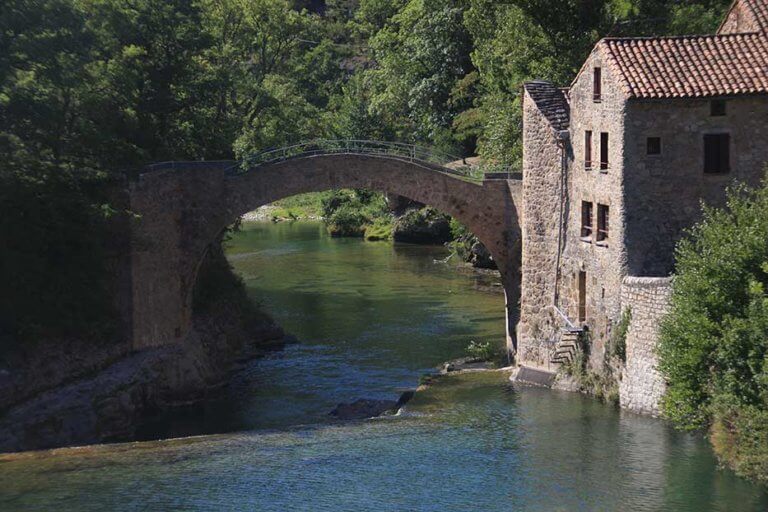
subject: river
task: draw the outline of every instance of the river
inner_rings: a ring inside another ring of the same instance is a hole
[[[444,360],[461,355],[470,340],[503,343],[503,295],[492,275],[455,271],[442,247],[407,246],[329,238],[319,223],[249,224],[229,242],[228,256],[255,300],[301,341],[246,365],[235,377],[222,398],[166,425],[173,432],[192,420],[203,431],[231,433],[0,456],[0,510],[101,511],[105,510],[404,511],[767,511],[768,493],[718,467],[704,437],[676,432],[663,421],[631,414],[576,394],[510,386],[503,372],[453,376],[417,395],[400,416],[339,423],[327,415],[336,404],[362,398],[396,399],[402,389],[416,386],[420,377]]]

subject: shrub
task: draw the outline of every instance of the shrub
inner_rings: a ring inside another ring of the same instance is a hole
[[[488,361],[493,359],[497,356],[499,351],[493,347],[490,342],[477,342],[472,340],[466,348],[467,355],[472,358],[483,361]]]
[[[610,342],[609,350],[607,351],[609,356],[618,358],[622,363],[626,363],[626,341],[627,333],[632,317],[631,309],[627,308],[622,312],[622,316],[613,333]]]
[[[393,236],[396,241],[411,243],[425,243],[442,244],[450,241],[451,237],[450,221],[448,216],[441,213],[430,207],[426,207],[419,209],[413,209],[408,211],[394,222]]]
[[[332,236],[339,237],[362,237],[365,231],[365,227],[368,223],[368,219],[364,214],[354,207],[349,205],[343,205],[334,212],[326,221],[327,229]]]
[[[713,442],[724,460],[747,476],[765,478],[765,465],[768,460],[768,450],[754,448],[755,443],[767,435],[766,412],[768,408],[768,298],[765,293],[768,282],[768,181],[760,188],[752,189],[740,185],[729,190],[726,209],[704,208],[702,221],[692,228],[676,249],[676,268],[670,312],[662,322],[659,349],[659,367],[669,384],[662,405],[664,413],[682,429],[711,428]]]

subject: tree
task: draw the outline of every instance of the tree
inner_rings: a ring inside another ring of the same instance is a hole
[[[768,223],[768,180],[759,189],[736,186],[728,192],[727,207],[723,209],[705,208],[703,218],[678,245],[676,252],[676,269],[670,314],[662,322],[659,349],[660,368],[669,384],[662,402],[664,413],[683,429],[712,427],[716,451],[734,467],[749,476],[768,480],[768,397]]]

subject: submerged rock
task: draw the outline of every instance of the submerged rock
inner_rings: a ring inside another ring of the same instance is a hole
[[[472,371],[493,369],[494,367],[493,363],[476,358],[470,357],[464,357],[445,362],[440,370],[442,374],[462,371]]]
[[[380,416],[387,413],[395,413],[409,401],[414,397],[415,390],[408,390],[403,392],[397,401],[391,400],[359,399],[351,403],[341,403],[332,411],[329,414],[341,420],[365,419]]]
[[[379,416],[388,412],[396,412],[399,402],[391,400],[357,399],[355,402],[338,404],[337,406],[330,414],[338,419],[345,420],[364,419]]]

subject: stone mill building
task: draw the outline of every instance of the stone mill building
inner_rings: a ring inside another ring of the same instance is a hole
[[[587,331],[591,366],[602,364],[606,344],[627,310],[631,310],[626,363],[620,386],[620,399],[624,407],[654,414],[665,384],[656,371],[655,347],[659,320],[667,308],[675,245],[684,230],[699,219],[701,200],[713,205],[723,205],[726,187],[736,180],[758,185],[768,163],[768,0],[736,0],[716,35],[637,38],[606,38],[598,42],[568,89],[539,80],[524,84],[524,155],[523,159],[521,320],[518,326],[518,359],[523,366],[553,372],[570,354],[572,342]]]

